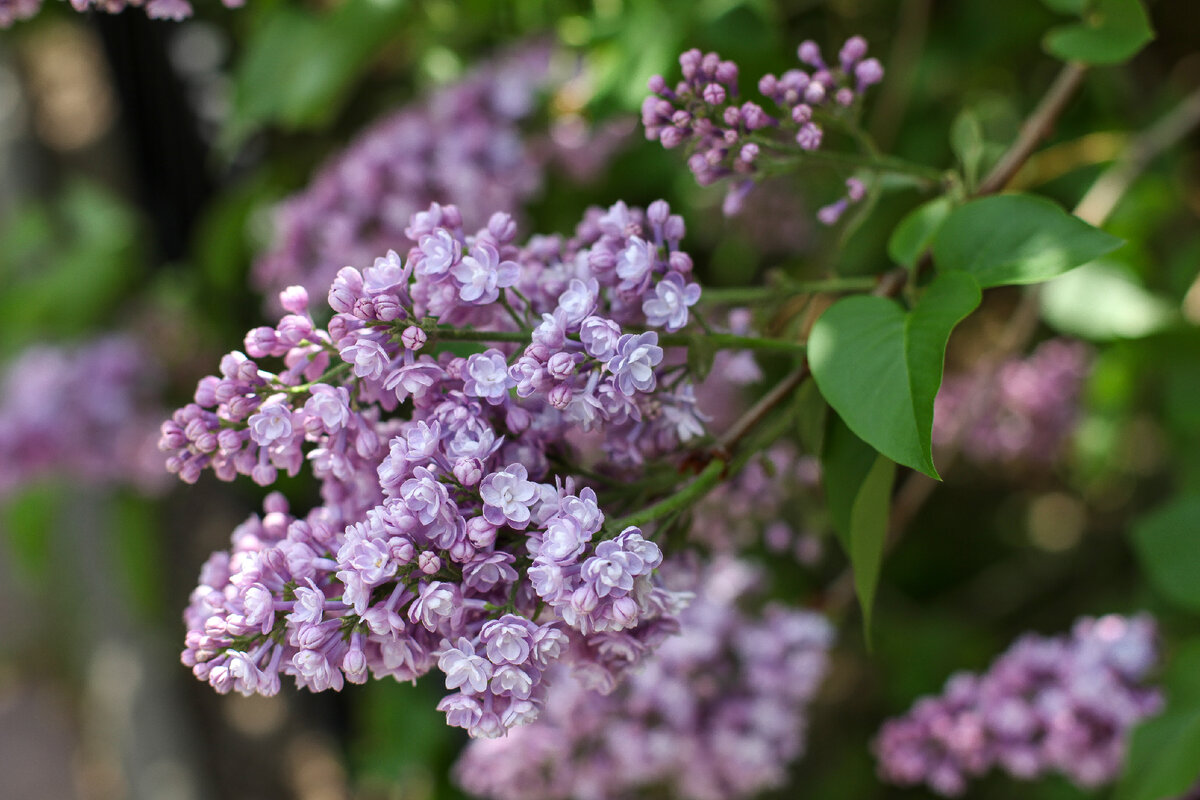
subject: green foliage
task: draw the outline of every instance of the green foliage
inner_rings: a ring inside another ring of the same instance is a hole
[[[224,147],[231,151],[264,125],[278,125],[290,131],[319,126],[331,120],[350,96],[350,90],[398,31],[407,11],[407,0],[347,0],[321,15],[285,3],[274,9],[251,34],[234,79],[233,106],[221,136]]]
[[[1005,285],[1035,283],[1047,280],[1108,253],[1120,246],[1120,240],[1067,213],[1052,201],[1029,195],[1009,194],[984,198],[970,202],[951,213],[934,237],[933,254],[935,262],[940,270],[962,270],[972,274],[983,288]]]
[[[929,248],[938,230],[953,208],[953,204],[949,197],[941,196],[928,201],[907,214],[895,228],[888,242],[888,254],[894,262],[911,270],[921,257]]]
[[[1141,724],[1133,733],[1125,772],[1115,792],[1115,800],[1160,800],[1182,796],[1195,784],[1200,760],[1200,639],[1190,639],[1175,653],[1165,682],[1168,698],[1167,711]]]
[[[906,313],[894,301],[874,296],[849,297],[836,302],[816,321],[809,339],[809,360],[815,380],[824,396],[853,432],[890,459],[937,478],[930,447],[934,400],[941,382],[945,348],[952,329],[979,305],[981,293],[972,276],[959,272],[942,274],[930,285],[914,309]]]
[[[136,216],[119,198],[94,185],[80,181],[70,182],[52,204],[30,203],[0,226],[0,321],[0,355],[8,355],[35,338],[53,336],[57,338],[78,335],[100,324],[123,296],[138,274],[140,225]]]
[[[822,457],[822,474],[831,520],[838,539],[850,560],[853,569],[855,588],[863,614],[864,632],[869,642],[873,603],[880,576],[888,529],[891,489],[895,472],[895,463],[855,436],[840,418],[833,417],[828,425]]]
[[[1047,52],[1065,61],[1079,61],[1090,64],[1114,64],[1126,61],[1154,38],[1154,32],[1140,0],[1095,0],[1089,7],[1075,8],[1084,4],[1075,0],[1043,0],[1054,9],[1066,13],[1081,13],[1083,18],[1080,22],[1052,29],[1045,37],[1043,44]]]
[[[1172,602],[1191,611],[1200,613],[1200,496],[1176,499],[1141,519],[1134,527],[1132,535],[1134,545],[1144,570],[1153,585]]]

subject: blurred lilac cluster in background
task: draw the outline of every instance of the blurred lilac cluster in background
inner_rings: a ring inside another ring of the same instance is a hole
[[[44,345],[29,347],[10,363],[0,379],[0,498],[41,477],[56,473],[96,484],[130,483],[146,491],[164,485],[162,459],[156,448],[161,410],[154,401],[158,391],[158,367],[151,355],[131,338],[115,335],[97,339],[73,349]]]
[[[966,457],[979,464],[1023,462],[1049,464],[1059,457],[1078,420],[1080,395],[1090,367],[1091,352],[1087,344],[1067,339],[1051,339],[1038,346],[1028,357],[1011,359],[995,367],[984,367],[972,373],[947,376],[937,397],[932,435],[935,447],[959,446]]]
[[[548,47],[528,46],[492,63],[483,64],[467,77],[376,122],[323,167],[307,188],[283,202],[277,209],[275,244],[255,265],[253,279],[258,289],[271,299],[289,285],[301,285],[317,296],[323,295],[339,269],[346,264],[368,264],[390,248],[402,252],[414,244],[404,235],[411,216],[434,202],[456,204],[468,231],[484,224],[495,210],[518,210],[541,186],[546,151],[523,139],[518,124],[535,110],[536,93],[546,88],[551,55]]]
[[[1160,691],[1142,685],[1158,662],[1155,622],[1147,614],[1128,618],[1110,615],[1077,620],[1070,635],[1050,638],[1030,634],[1019,639],[981,675],[960,672],[950,678],[942,695],[920,699],[906,715],[885,722],[875,743],[881,778],[902,785],[926,784],[940,795],[957,796],[966,791],[967,781],[997,767],[1022,780],[1033,780],[1055,771],[1082,787],[1093,788],[1113,780],[1123,768],[1128,733],[1138,722],[1160,711],[1163,701]]]

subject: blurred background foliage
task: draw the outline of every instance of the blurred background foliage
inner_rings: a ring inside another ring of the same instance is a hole
[[[888,190],[868,221],[848,235],[809,222],[846,176],[815,169],[770,183],[737,220],[720,217],[721,189],[698,189],[682,164],[633,125],[650,74],[674,75],[677,53],[693,45],[738,61],[743,79],[790,68],[803,38],[836,45],[853,32],[865,36],[889,73],[868,104],[867,124],[885,150],[934,166],[986,173],[1059,67],[1041,44],[1046,31],[1064,21],[1049,2],[812,0],[460,0],[252,1],[239,12],[200,2],[196,19],[174,26],[135,14],[82,17],[52,2],[41,15],[0,34],[0,359],[40,340],[68,344],[110,329],[130,330],[166,369],[165,409],[186,402],[196,381],[262,317],[262,300],[247,289],[250,265],[271,242],[271,210],[369,122],[461,76],[483,57],[525,40],[551,41],[562,83],[548,91],[528,128],[550,133],[615,124],[627,133],[605,168],[584,181],[555,169],[525,211],[526,231],[566,231],[588,205],[668,199],[689,221],[689,247],[708,286],[750,286],[776,268],[795,278],[886,270],[886,242],[896,222],[923,199],[913,189]],[[1149,608],[1161,619],[1173,664],[1196,664],[1200,581],[1156,573],[1155,563],[1200,564],[1200,545],[1161,554],[1155,530],[1200,527],[1200,505],[1171,498],[1200,494],[1200,283],[1200,165],[1195,135],[1153,162],[1117,207],[1106,229],[1128,241],[1119,251],[1046,287],[1041,338],[1060,332],[1095,343],[1095,361],[1071,454],[1050,465],[955,466],[885,564],[869,653],[854,620],[844,624],[831,675],[811,722],[810,750],[779,797],[925,797],[878,784],[867,744],[878,725],[960,669],[981,669],[1021,631],[1061,632],[1078,615]],[[0,499],[4,576],[0,583],[0,763],[17,788],[55,779],[50,797],[458,797],[447,775],[461,740],[434,709],[439,687],[372,682],[335,696],[217,697],[176,665],[182,609],[200,563],[262,499],[254,486],[215,484],[148,495],[50,476]],[[1156,41],[1125,66],[1095,69],[1046,144],[1015,181],[1071,207],[1138,134],[1200,83],[1200,6],[1189,0],[1149,2]],[[947,368],[963,370],[1004,324],[1016,301],[1015,290],[1001,289],[953,340]],[[813,571],[777,565],[779,595],[813,605],[843,565],[833,547]],[[970,797],[1078,798],[1086,794],[1058,779],[1025,786],[997,776],[974,788]],[[1172,698],[1200,698],[1200,671],[1176,669],[1167,676]],[[311,503],[313,486],[295,480],[288,490],[296,509]],[[818,504],[795,509],[823,529]],[[27,754],[15,740],[31,736],[44,745]],[[1168,516],[1137,522],[1164,503]]]

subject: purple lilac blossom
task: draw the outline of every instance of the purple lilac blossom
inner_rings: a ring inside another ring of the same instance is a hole
[[[1079,418],[1081,390],[1090,367],[1090,350],[1083,343],[1062,339],[1053,339],[1040,344],[1031,355],[973,373],[947,376],[935,402],[933,437],[935,446],[958,445],[966,456],[978,464],[1051,463],[1059,457]]]
[[[170,470],[191,483],[207,468],[224,481],[244,474],[265,487],[308,466],[321,484],[322,504],[300,517],[277,495],[234,533],[230,550],[212,557],[188,608],[185,665],[220,692],[274,693],[285,673],[315,692],[382,677],[413,680],[438,665],[451,692],[438,706],[474,737],[493,737],[535,718],[544,704],[552,663],[566,660],[588,685],[612,687],[674,629],[686,595],[665,587],[656,572],[663,553],[639,528],[606,531],[597,493],[549,465],[579,463],[567,434],[587,430],[604,442],[594,467],[621,480],[637,479],[649,457],[678,469],[681,446],[704,433],[686,371],[662,388],[663,351],[644,308],[664,280],[687,299],[700,292],[680,245],[684,223],[659,201],[647,212],[621,204],[589,211],[571,239],[539,236],[519,247],[510,216],[496,213],[475,235],[464,234],[456,207],[435,205],[411,218],[408,257],[391,252],[363,270],[343,267],[326,293],[333,316],[323,329],[312,318],[305,289],[287,289],[280,300],[288,312],[275,327],[256,328],[220,365],[220,374],[200,380],[193,401],[162,424],[160,445]],[[482,263],[508,270],[492,300],[465,295],[459,266],[478,254]],[[438,347],[439,339],[487,340],[486,331],[496,331],[495,346],[464,358]],[[619,276],[614,265],[635,239],[647,244],[635,279]],[[660,324],[687,323],[686,302]],[[277,372],[266,368],[266,358],[283,361]]]
[[[161,485],[161,461],[152,447],[157,436],[156,418],[162,414],[156,401],[159,367],[152,355],[128,336],[108,336],[71,349],[40,344],[22,351],[0,376],[0,497],[48,474],[68,475],[74,479],[99,484],[115,482],[130,483],[148,492]],[[202,443],[216,445],[215,436]]]
[[[70,5],[75,11],[82,12],[95,11],[115,14],[122,12],[126,7],[143,8],[148,17],[155,19],[167,19],[177,21],[190,17],[193,12],[192,4],[186,0],[70,0]],[[30,18],[40,10],[42,0],[0,0],[0,28],[7,28],[15,21]],[[244,0],[221,0],[227,8],[238,8],[244,5]]]
[[[924,784],[945,797],[962,795],[969,780],[997,767],[1022,780],[1032,780],[1049,773],[1060,773],[1082,788],[1093,788],[1112,781],[1122,769],[1129,732],[1139,721],[1158,712],[1163,703],[1160,691],[1142,685],[1157,664],[1156,627],[1149,615],[1130,617],[1110,616],[1077,620],[1069,635],[1051,638],[1028,634],[1017,641],[981,675],[961,673],[951,677],[942,696],[921,698],[905,716],[886,721],[874,744],[882,779],[902,785]]]
[[[794,68],[779,76],[765,74],[757,83],[760,94],[777,105],[778,116],[770,115],[757,103],[742,99],[738,89],[738,65],[715,54],[692,49],[679,56],[683,79],[672,89],[662,76],[654,75],[649,82],[650,95],[642,103],[642,120],[647,139],[660,142],[665,149],[686,148],[688,166],[699,184],[708,185],[726,178],[733,179],[722,208],[727,216],[737,215],[759,176],[759,162],[763,152],[755,138],[768,139],[773,146],[811,151],[821,148],[825,124],[837,124],[857,108],[867,88],[883,80],[883,68],[875,58],[865,58],[868,46],[862,37],[854,36],[842,47],[837,65],[826,66],[817,45],[810,41],[802,43],[797,55],[812,71]],[[822,210],[821,221],[830,225],[859,194],[860,183],[852,178],[847,199]]]
[[[825,675],[834,628],[821,615],[771,605],[757,619],[739,610],[738,602],[760,577],[746,563],[722,558],[708,568],[700,581],[690,580],[697,595],[680,617],[680,634],[665,641],[625,683],[606,694],[595,691],[577,677],[557,680],[548,691],[545,711],[534,724],[511,732],[507,738],[470,744],[454,769],[458,782],[470,793],[497,800],[554,800],[583,797],[633,797],[648,793],[683,800],[723,800],[753,796],[786,782],[788,764],[804,753],[806,712]]]

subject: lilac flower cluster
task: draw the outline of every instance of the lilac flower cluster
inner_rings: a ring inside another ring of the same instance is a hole
[[[517,123],[533,111],[535,95],[545,84],[550,52],[544,47],[531,47],[477,69],[467,77],[376,122],[324,166],[306,189],[284,201],[277,209],[274,247],[255,264],[253,279],[260,290],[272,297],[290,284],[302,285],[312,293],[324,291],[344,263],[369,263],[377,254],[410,246],[404,235],[410,216],[434,203],[455,199],[467,227],[482,225],[494,209],[516,209],[540,187],[542,168],[538,149],[522,140]]]
[[[934,444],[940,446],[957,443],[965,455],[977,463],[1050,463],[1059,456],[1078,419],[1080,394],[1090,366],[1090,350],[1082,343],[1061,338],[1043,342],[1028,358],[1011,360],[991,369],[947,377],[936,400],[933,433]]]
[[[997,766],[1018,779],[1028,780],[1058,771],[1083,788],[1095,787],[1115,779],[1122,767],[1130,728],[1162,707],[1161,692],[1141,685],[1157,662],[1155,624],[1147,615],[1128,618],[1111,615],[1078,620],[1069,636],[1052,638],[1028,635],[1020,639],[981,676],[963,673],[951,677],[942,696],[920,699],[905,716],[885,722],[874,745],[882,779],[904,785],[926,784],[942,796],[962,795],[969,778],[980,776]]]
[[[127,7],[143,8],[148,17],[155,19],[167,19],[178,21],[190,17],[193,12],[192,4],[186,0],[70,0],[70,4],[75,11],[80,12],[94,11],[109,13],[119,13]],[[13,22],[34,16],[40,9],[43,0],[0,0],[0,28],[9,27]],[[237,8],[244,5],[244,0],[221,0],[226,7]]]
[[[71,350],[42,344],[24,350],[8,367],[0,380],[0,497],[46,474],[66,474],[75,479],[95,483],[127,482],[149,491],[161,484],[161,462],[153,448],[160,410],[155,405],[157,365],[152,357],[128,337],[108,336]]]
[[[613,693],[599,694],[566,677],[551,687],[546,710],[538,721],[500,740],[472,742],[454,770],[461,785],[470,793],[498,800],[631,797],[654,787],[667,797],[707,800],[748,797],[785,783],[787,765],[805,750],[805,714],[825,675],[834,630],[822,616],[772,605],[757,619],[739,610],[736,602],[758,582],[759,575],[744,562],[718,558],[695,586],[696,597],[681,615],[681,633],[669,640]]]
[[[183,661],[219,691],[274,693],[284,673],[311,690],[333,689],[374,676],[412,680],[437,665],[453,693],[440,703],[450,722],[477,736],[493,737],[536,716],[544,698],[543,679],[552,663],[567,657],[592,685],[614,686],[620,674],[671,632],[683,598],[653,576],[662,552],[636,527],[608,530],[595,491],[551,474],[551,462],[577,463],[566,436],[584,429],[603,439],[601,472],[635,477],[642,463],[703,432],[685,370],[667,382],[656,328],[683,328],[700,288],[689,281],[690,261],[678,247],[684,223],[660,200],[644,212],[623,205],[590,210],[571,240],[541,236],[518,248],[512,218],[494,214],[487,227],[468,237],[456,207],[435,205],[413,217],[405,235],[417,243],[403,259],[393,251],[363,271],[343,267],[327,294],[333,315],[326,329],[316,327],[304,288],[290,287],[279,300],[288,312],[277,325],[247,333],[245,348],[222,359],[221,374],[200,380],[194,401],[163,424],[161,443],[171,471],[192,482],[207,468],[226,481],[242,473],[264,486],[308,463],[322,484],[323,505],[303,517],[291,517],[280,496],[234,533],[232,549],[210,559],[186,616],[189,630]],[[441,341],[473,342],[479,350],[465,357],[436,348]],[[269,373],[257,361],[282,357],[284,370]]]
[[[809,152],[820,149],[826,125],[838,123],[854,110],[868,87],[883,80],[883,68],[875,58],[866,58],[867,42],[857,35],[842,45],[836,65],[826,65],[818,46],[810,40],[799,45],[798,57],[811,71],[795,67],[780,76],[766,74],[758,81],[759,92],[777,106],[777,116],[768,113],[757,102],[740,100],[737,65],[713,53],[704,54],[695,48],[680,55],[682,79],[672,90],[662,76],[653,76],[649,82],[650,94],[642,104],[642,119],[647,139],[659,141],[667,150],[682,146],[688,148],[688,166],[698,182],[706,186],[729,176],[737,180],[727,193],[724,206],[726,215],[736,215],[758,176],[760,158],[800,151]],[[858,192],[857,187],[850,187],[850,202]],[[834,211],[827,211],[822,219],[835,217]]]

